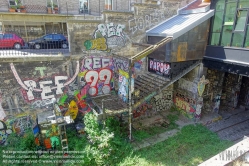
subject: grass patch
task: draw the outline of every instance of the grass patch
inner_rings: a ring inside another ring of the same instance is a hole
[[[134,130],[133,133],[133,137],[135,140],[136,141],[141,141],[141,140],[149,138],[155,135],[161,134],[161,133],[178,128],[178,126],[175,122],[179,119],[179,115],[171,114],[167,115],[167,117],[169,124],[164,123],[160,125],[150,127],[142,128],[138,130]]]
[[[232,142],[220,140],[218,136],[210,131],[206,127],[199,125],[189,125],[182,128],[180,132],[176,135],[168,139],[153,146],[142,149],[134,152],[134,154],[123,160],[124,161],[118,165],[128,165],[159,166],[157,165],[164,166],[190,166],[197,165],[216,154],[232,145]]]

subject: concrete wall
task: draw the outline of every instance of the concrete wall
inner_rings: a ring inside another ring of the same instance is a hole
[[[0,11],[4,11],[4,12],[8,11],[9,6],[9,2],[5,0],[0,0]]]
[[[61,14],[79,14],[79,0],[59,0],[59,10]]]
[[[171,107],[173,104],[173,91],[174,89],[173,84],[159,94],[151,98],[151,99],[134,110],[133,111],[133,115],[134,121],[139,121],[137,120],[145,119],[164,111],[169,111]]]
[[[175,105],[181,113],[187,117],[196,121],[200,119],[202,115],[203,103],[203,97],[205,96],[204,92],[207,86],[206,85],[208,84],[208,80],[204,78],[205,76],[200,66],[198,66],[190,72],[176,82],[174,84],[174,103]]]
[[[220,71],[211,69],[207,69],[207,78],[210,82],[205,90],[204,105],[203,111],[206,113],[218,113],[220,106],[222,91],[224,81],[225,73]]]
[[[146,43],[145,36],[145,31],[172,16],[176,14],[176,10],[178,7],[178,3],[171,3],[171,5],[164,8],[160,6],[152,4],[135,4],[135,12],[126,12],[104,11],[103,14],[104,20],[99,21],[95,20],[80,21],[76,22],[72,21],[68,22],[68,27],[70,37],[71,49],[72,54],[88,54],[101,52],[102,53],[113,53],[121,56],[128,57],[137,53],[144,49],[144,47],[132,46],[132,43]],[[102,43],[102,48],[90,47],[91,43],[92,45],[95,43]]]

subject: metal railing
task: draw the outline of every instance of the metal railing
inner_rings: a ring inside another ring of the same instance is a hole
[[[20,31],[9,30],[5,30],[4,33],[0,33],[0,58],[12,58],[27,57],[48,56],[54,56],[69,55],[69,42],[67,41],[67,37],[66,33],[63,33],[59,31],[57,32],[46,31],[46,34],[42,31],[26,31],[18,30]],[[45,35],[50,35],[48,36],[44,38]]]

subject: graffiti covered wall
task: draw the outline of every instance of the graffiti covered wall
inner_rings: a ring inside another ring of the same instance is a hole
[[[158,113],[159,112],[165,111],[169,111],[173,103],[173,84],[171,85],[160,93],[160,94],[154,96],[133,111],[133,118],[136,119],[147,118]]]
[[[165,2],[161,5],[149,4],[141,4],[135,3],[133,7],[134,7],[134,11],[130,12],[112,11],[104,11],[103,16],[101,20],[91,20],[75,22],[73,21],[68,22],[68,30],[70,38],[70,49],[72,53],[76,55],[81,53],[85,54],[92,53],[101,53],[99,52],[112,53],[125,57],[129,56],[134,55],[144,49],[143,47],[133,46],[132,43],[146,43],[145,31],[156,25],[177,13],[178,6],[179,6],[178,2]]]

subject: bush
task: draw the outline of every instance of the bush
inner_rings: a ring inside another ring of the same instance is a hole
[[[87,158],[85,162],[86,164],[91,165],[112,165],[115,163],[119,163],[123,158],[127,156],[128,155],[126,154],[131,152],[131,146],[126,141],[119,122],[115,119],[111,117],[104,121],[103,124],[97,122],[96,118],[95,117],[92,113],[87,113],[84,118],[85,126],[85,130],[87,134],[87,137],[90,143],[91,144],[87,145],[85,149]]]

